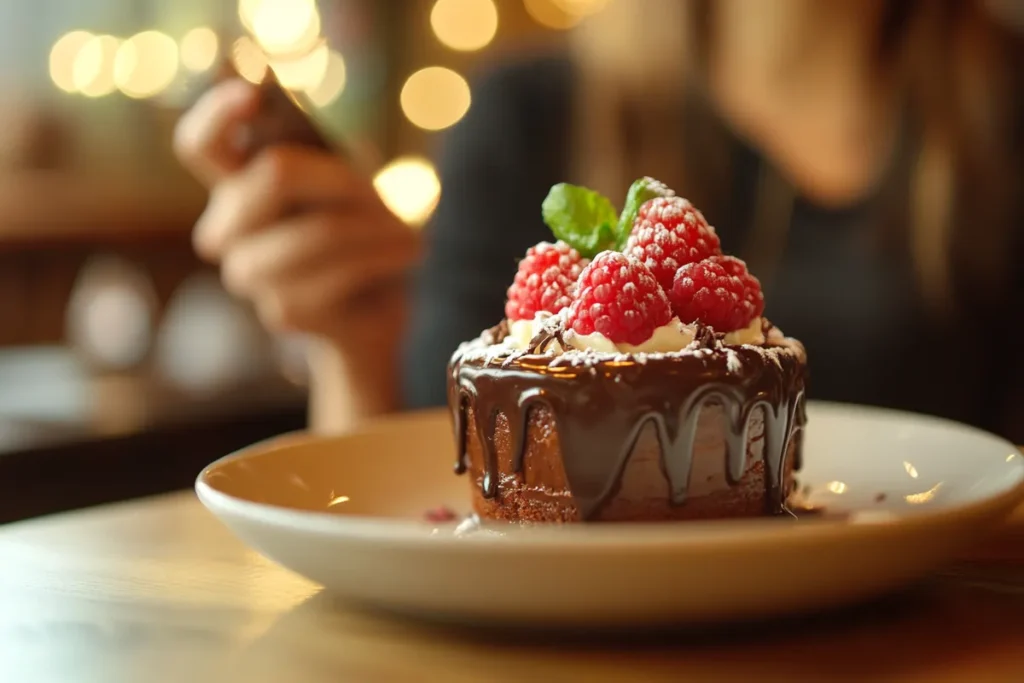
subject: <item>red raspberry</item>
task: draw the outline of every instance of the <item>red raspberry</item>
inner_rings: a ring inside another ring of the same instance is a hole
[[[626,245],[624,252],[640,261],[649,268],[666,292],[671,289],[676,272],[681,266],[721,253],[719,238],[702,214],[686,199],[676,196],[654,198],[643,204],[639,210]]]
[[[533,319],[538,311],[556,313],[570,304],[572,291],[579,276],[587,262],[579,253],[564,242],[552,243],[542,242],[530,248],[520,263],[513,283],[507,291],[506,316],[509,320]]]
[[[731,274],[721,263],[711,259],[683,265],[676,273],[670,296],[674,311],[683,323],[699,321],[713,328],[718,332],[728,332],[747,327],[755,317],[755,307],[748,298],[747,290],[741,277]],[[735,263],[729,262],[729,268],[735,268]]]
[[[578,334],[588,335],[598,331],[612,342],[638,345],[648,340],[656,328],[669,323],[672,315],[668,299],[651,272],[637,260],[618,252],[606,251],[597,255],[581,274],[568,314],[567,326]]]
[[[731,255],[713,256],[708,259],[723,266],[727,273],[740,279],[744,287],[744,300],[749,304],[751,311],[750,320],[762,316],[764,309],[764,299],[761,285],[758,279],[748,271],[744,261]]]

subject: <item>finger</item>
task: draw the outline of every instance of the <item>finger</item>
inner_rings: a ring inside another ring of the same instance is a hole
[[[239,172],[227,178],[215,188],[206,210],[197,223],[193,236],[194,245],[199,254],[211,260],[217,260],[233,242],[303,207],[329,205],[359,207],[375,207],[379,201],[370,184],[357,176],[338,157],[316,150],[280,145],[266,150]]]
[[[342,267],[320,270],[305,277],[291,280],[274,289],[265,290],[254,298],[257,312],[263,324],[273,330],[287,332],[306,332],[332,334],[344,333],[344,317],[347,313],[366,307],[365,303],[383,295],[401,292],[404,288],[408,265],[402,264],[392,253],[381,252],[350,261]]]
[[[209,186],[241,167],[245,160],[246,152],[243,136],[245,121],[255,116],[258,103],[258,92],[254,86],[241,79],[234,79],[220,84],[203,95],[189,111],[183,115],[175,129],[174,149],[181,162],[202,182]]]
[[[244,236],[231,245],[221,263],[222,278],[228,290],[239,296],[249,296],[262,287],[273,287],[276,281],[291,276],[299,276],[315,269],[333,269],[350,260],[357,260],[367,253],[382,249],[392,251],[402,248],[395,243],[397,235],[390,237],[380,231],[359,229],[372,222],[372,217],[318,213],[311,213],[284,220],[258,232]]]

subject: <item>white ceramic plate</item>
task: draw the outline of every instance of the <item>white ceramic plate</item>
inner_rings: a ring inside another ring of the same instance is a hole
[[[293,435],[261,443],[218,461],[199,475],[196,488],[201,501],[243,540],[272,559],[351,601],[394,611],[465,622],[591,626],[691,623],[767,616],[849,603],[906,583],[961,552],[991,526],[1009,514],[1024,490],[1024,460],[1011,444],[983,432],[951,422],[908,414],[811,402],[801,485],[811,487],[810,501],[844,517],[657,524],[585,524],[457,535],[452,524],[428,524],[423,512],[441,505],[468,512],[470,482],[451,473],[454,460],[451,430],[446,412],[421,413],[379,421],[354,434],[327,439]]]

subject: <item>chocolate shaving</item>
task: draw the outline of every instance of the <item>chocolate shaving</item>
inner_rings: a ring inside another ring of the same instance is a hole
[[[543,353],[545,346],[555,339],[554,333],[550,330],[546,329],[541,329],[530,341],[528,345],[528,351],[531,353]]]
[[[544,324],[541,329],[530,341],[528,345],[528,353],[535,354],[542,354],[546,352],[552,341],[557,342],[564,351],[565,347],[563,323],[560,319],[555,318],[550,322]]]
[[[483,342],[488,345],[492,345],[502,343],[510,334],[508,320],[503,318],[498,324],[486,330],[481,336]]]
[[[720,341],[722,337],[715,333],[713,329],[699,321],[694,323],[695,330],[694,333],[694,342],[698,348],[714,349],[718,344],[715,343]]]

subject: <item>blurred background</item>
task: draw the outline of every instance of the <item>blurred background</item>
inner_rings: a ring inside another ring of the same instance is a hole
[[[232,71],[259,83],[272,59],[278,79],[339,130],[331,132],[375,159],[375,186],[394,213],[416,226],[428,219],[441,190],[434,168],[437,134],[457,122],[471,106],[470,74],[505,52],[549,47],[585,16],[602,10],[603,0],[165,0],[0,0],[0,337],[0,521],[188,485],[201,465],[237,447],[306,424],[304,340],[268,336],[248,309],[222,291],[215,272],[194,257],[189,234],[207,196],[173,158],[170,142],[177,118],[213,81]]]

